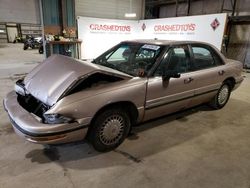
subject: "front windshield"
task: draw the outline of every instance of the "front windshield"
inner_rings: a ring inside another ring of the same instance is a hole
[[[125,73],[134,76],[142,76],[140,77],[147,75],[148,71],[150,70],[161,53],[163,48],[163,46],[150,44],[130,43],[122,43],[112,50],[107,52],[103,54],[93,61],[93,63],[108,67]]]

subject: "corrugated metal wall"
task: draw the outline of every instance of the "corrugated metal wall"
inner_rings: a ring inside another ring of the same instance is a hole
[[[246,15],[250,15],[250,0],[239,0],[237,1],[236,14],[237,16]]]
[[[191,1],[189,15],[198,15],[207,14],[220,13],[222,8],[224,12],[228,12],[230,16],[230,14],[232,9],[232,5],[233,1],[229,0],[224,0],[224,6],[222,7],[223,1],[223,0],[198,0],[194,1]],[[176,6],[174,0],[172,4],[171,4],[160,6],[159,11],[159,17],[162,18],[171,17],[175,17],[176,15]],[[237,0],[236,8],[235,11],[236,15],[249,15],[250,13],[250,0]],[[186,16],[187,14],[188,5],[187,1],[179,1],[177,11],[177,16]]]
[[[244,67],[250,68],[250,24],[239,24],[237,25],[232,25],[232,28],[230,36],[230,41],[228,47],[227,52],[223,53],[229,58],[236,59],[244,63]]]
[[[75,5],[72,0],[65,0],[65,5],[66,9],[65,11],[67,14],[66,25],[69,27],[75,27]]]
[[[45,26],[48,25],[60,25],[61,23],[60,13],[59,0],[42,0],[43,12],[43,22]]]
[[[26,35],[31,35],[35,37],[42,36],[42,26],[39,24],[35,25],[37,24],[20,24],[21,28],[20,26],[21,32],[21,36],[24,38],[26,38]]]
[[[40,24],[40,17],[39,4],[39,0],[0,0],[0,22],[8,22],[21,23],[25,23]]]
[[[76,16],[80,16],[93,17],[101,18],[120,19],[126,19],[123,14],[130,12],[130,0],[79,0],[75,0],[76,14]],[[135,12],[137,16],[134,19],[136,20],[141,19],[144,7],[142,7],[143,1],[145,0],[131,0],[132,2],[131,1],[132,7],[131,5],[132,11],[134,14]]]
[[[7,38],[7,34],[6,27],[5,23],[0,23],[0,43],[4,43],[8,42]]]
[[[231,32],[229,38],[227,49],[224,49],[223,52],[226,56],[230,58],[239,60],[239,61],[243,62],[244,66],[250,68],[250,21],[242,23],[234,23],[231,28]],[[212,0],[191,0],[189,15],[198,15],[218,13],[223,12],[227,12],[229,16],[232,14],[233,0],[224,0],[224,7],[223,4],[223,0],[216,0],[218,1]],[[174,1],[170,4],[161,6],[159,9],[159,16],[160,18],[180,16],[186,16],[188,12],[188,0],[178,4],[177,13],[176,12],[176,5]],[[242,16],[246,15],[250,16],[250,0],[237,0],[235,10],[235,16]]]

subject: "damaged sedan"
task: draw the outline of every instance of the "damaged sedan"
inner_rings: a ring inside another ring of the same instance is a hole
[[[8,93],[4,101],[4,106],[9,116],[15,132],[31,142],[43,144],[54,144],[70,142],[88,138],[97,151],[109,151],[119,146],[125,139],[133,125],[155,118],[204,103],[208,103],[217,110],[224,107],[228,100],[231,92],[238,87],[243,80],[242,73],[242,63],[231,59],[227,59],[214,47],[206,43],[156,40],[123,41],[92,61],[82,61],[60,55],[53,55],[37,66],[23,79],[16,82],[14,91]]]

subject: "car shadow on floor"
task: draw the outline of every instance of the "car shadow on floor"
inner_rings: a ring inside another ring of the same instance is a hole
[[[143,123],[138,126],[133,128],[131,134],[120,147],[113,151],[105,153],[100,153],[94,150],[91,145],[83,141],[72,143],[55,146],[48,146],[41,149],[36,149],[31,151],[26,154],[26,158],[30,159],[31,162],[42,163],[40,164],[46,163],[55,162],[64,168],[79,169],[95,169],[104,168],[112,166],[123,166],[133,164],[142,164],[145,158],[179,145],[223,126],[224,126],[223,122],[232,122],[238,116],[237,112],[241,111],[243,114],[250,110],[249,104],[243,102],[235,99],[231,99],[227,106],[221,110],[214,111],[213,109],[205,105],[198,106],[181,112],[176,113]],[[231,113],[236,115],[227,115],[228,111],[232,111]]]

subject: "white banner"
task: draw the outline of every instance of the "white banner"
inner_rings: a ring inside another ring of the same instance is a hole
[[[147,39],[153,38],[171,40],[181,40],[200,41],[209,43],[215,45],[219,49],[221,49],[222,42],[224,31],[226,20],[226,14],[211,14],[213,15],[193,16],[183,17],[167,18],[161,19],[141,20],[139,24],[142,29],[142,34],[140,36]]]
[[[82,44],[81,49],[82,59],[92,59],[96,57],[115,45],[124,40],[131,40],[135,38],[135,34],[139,32],[135,30],[138,29],[138,21],[119,20],[105,19],[94,18],[84,17],[78,17],[78,38],[82,40]]]
[[[226,22],[227,14],[216,14],[197,16],[180,17],[157,19],[134,21],[122,20],[104,19],[84,17],[78,17],[78,36],[83,42],[81,47],[82,59],[91,59],[96,57],[119,42],[126,40],[141,39],[154,39],[154,38],[167,40],[200,41],[212,44],[221,50],[221,48],[224,30]]]

